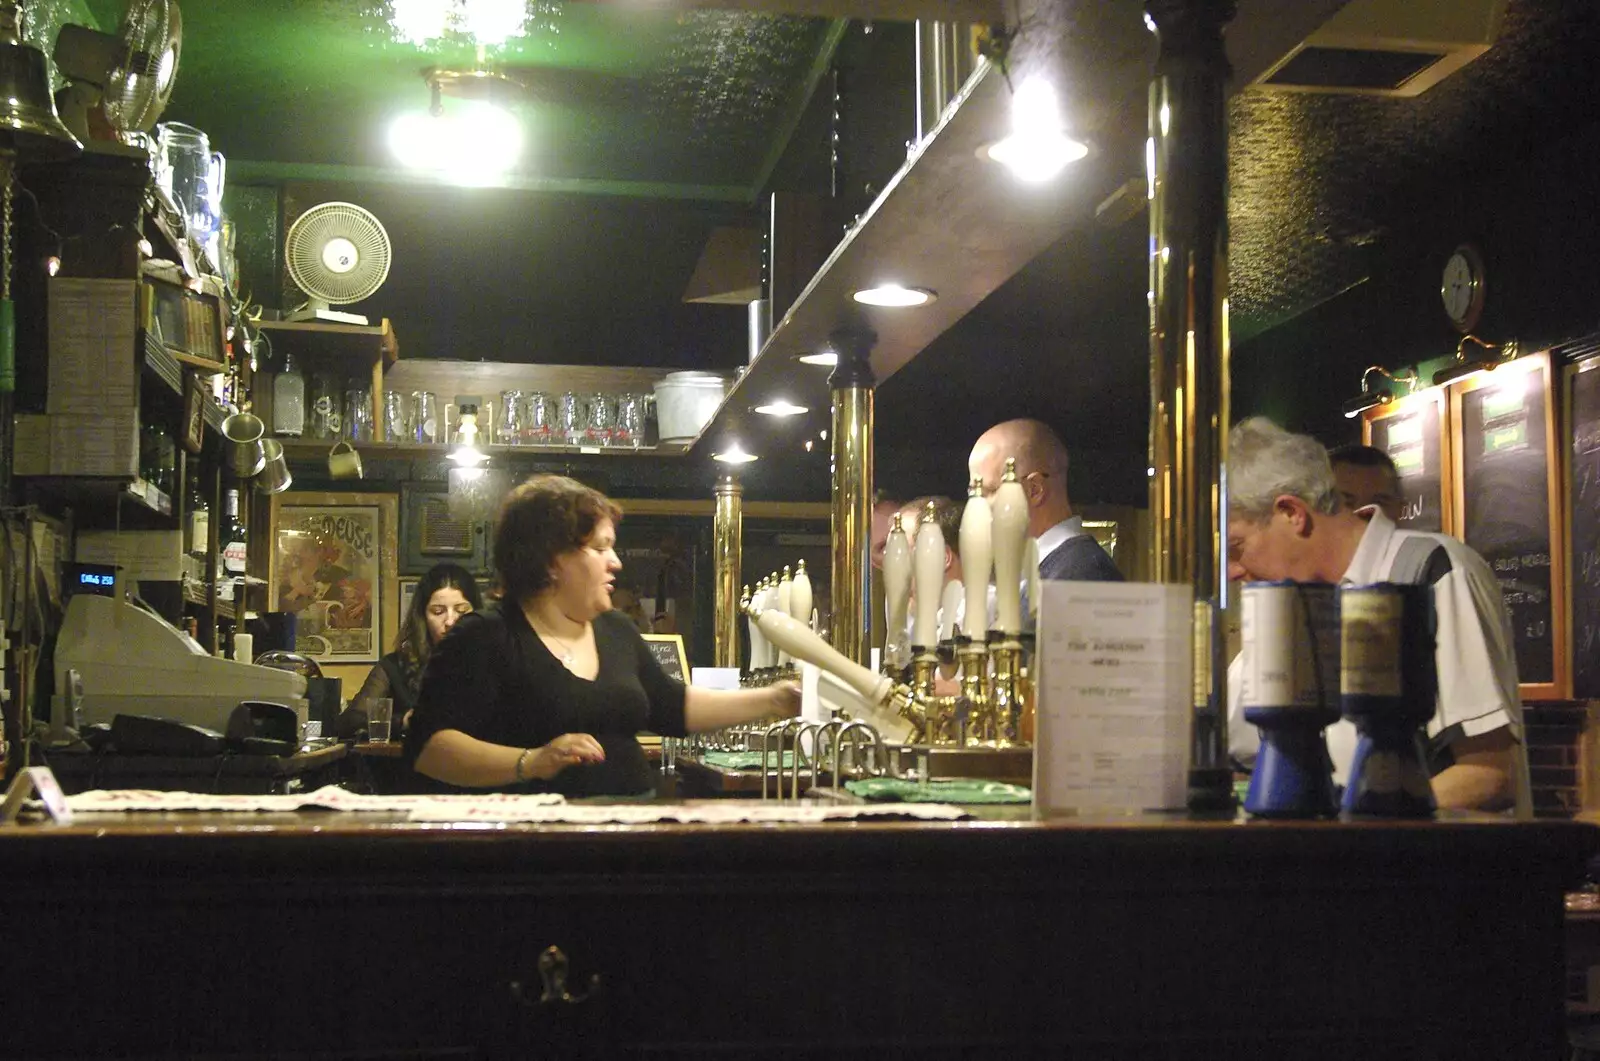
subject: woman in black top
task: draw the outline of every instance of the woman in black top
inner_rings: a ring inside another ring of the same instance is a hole
[[[403,733],[416,703],[422,672],[436,645],[461,617],[482,609],[482,600],[475,580],[469,571],[457,564],[441,563],[430,568],[418,583],[394,650],[383,657],[371,671],[351,705],[351,710],[364,713],[356,728],[363,726],[367,706],[373,699],[392,698],[396,733]]]
[[[618,507],[601,493],[562,476],[540,475],[515,488],[505,499],[494,533],[493,557],[505,594],[498,606],[463,617],[429,660],[404,750],[418,772],[455,786],[560,792],[571,796],[638,795],[651,791],[651,774],[635,734],[646,729],[669,736],[799,712],[800,694],[793,682],[756,690],[721,691],[687,687],[664,673],[629,620],[611,610],[611,592],[620,563],[614,549]]]

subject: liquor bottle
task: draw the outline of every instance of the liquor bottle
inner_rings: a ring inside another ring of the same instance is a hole
[[[225,513],[219,537],[224,582],[219,584],[219,596],[230,600],[236,598],[233,586],[235,580],[243,578],[247,565],[247,531],[239,516],[239,490],[231,487],[225,494]]]
[[[188,535],[187,548],[190,555],[203,556],[208,552],[210,515],[209,504],[200,486],[200,479],[197,468],[189,474],[188,493]]]
[[[304,433],[306,408],[305,380],[293,363],[291,356],[286,351],[283,369],[273,381],[273,432],[279,436],[299,437]]]

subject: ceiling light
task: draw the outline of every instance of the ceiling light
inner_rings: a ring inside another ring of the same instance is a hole
[[[476,467],[489,461],[489,456],[474,445],[463,444],[456,447],[448,454],[449,459],[464,467]]]
[[[922,288],[908,288],[895,283],[855,291],[852,296],[856,302],[877,307],[911,307],[923,305],[934,301],[937,296],[933,290]]]
[[[407,167],[438,171],[453,183],[470,186],[491,183],[516,166],[522,152],[522,127],[516,116],[502,107],[476,101],[460,101],[437,115],[424,112],[402,114],[390,127],[389,146],[396,157]]]
[[[745,452],[736,441],[727,449],[712,456],[714,460],[727,464],[746,464],[759,459],[756,455]]]
[[[1012,131],[1008,137],[979,149],[979,155],[1001,163],[1009,168],[1018,179],[1032,183],[1042,182],[1056,176],[1069,164],[1086,156],[1089,147],[1066,134],[1054,88],[1044,79],[1032,76],[1015,90],[1012,103]]]
[[[838,362],[838,355],[836,351],[829,350],[818,353],[800,355],[797,359],[800,363],[817,366],[828,367],[835,367]]]
[[[776,417],[788,417],[803,414],[809,411],[808,407],[794,404],[782,399],[773,402],[753,407],[754,411],[760,414]]]
[[[1442,386],[1457,382],[1480,373],[1491,371],[1501,362],[1502,356],[1492,355],[1491,351],[1500,350],[1505,358],[1515,357],[1516,347],[1514,343],[1502,345],[1489,342],[1468,333],[1459,341],[1455,356],[1455,363],[1435,373],[1432,378],[1433,386]],[[1483,348],[1483,352],[1470,358],[1465,355],[1464,348],[1469,341]]]

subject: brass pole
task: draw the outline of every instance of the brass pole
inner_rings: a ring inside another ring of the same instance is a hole
[[[739,667],[741,654],[738,630],[742,537],[742,487],[733,474],[723,474],[716,483],[713,531],[713,566],[715,586],[714,613],[714,664],[719,667]]]
[[[871,665],[865,611],[870,595],[867,584],[873,478],[873,426],[875,381],[868,357],[877,337],[870,331],[843,330],[829,337],[839,360],[830,377],[831,411],[832,531],[830,641],[835,649],[862,666]]]
[[[1225,90],[1231,72],[1223,45],[1223,28],[1235,12],[1234,0],[1145,0],[1148,19],[1160,42],[1149,98],[1151,352],[1150,513],[1154,530],[1152,566],[1157,581],[1191,584],[1213,627],[1226,593],[1226,510],[1222,483],[1229,418],[1229,355],[1227,325],[1227,120]],[[1189,782],[1191,808],[1232,806],[1225,731],[1225,667],[1215,666],[1215,637],[1207,659],[1195,663],[1211,671],[1210,696],[1195,708]]]

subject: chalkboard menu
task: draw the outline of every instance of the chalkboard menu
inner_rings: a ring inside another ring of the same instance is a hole
[[[1365,442],[1387,453],[1394,462],[1399,476],[1404,505],[1398,524],[1403,528],[1440,533],[1447,524],[1446,513],[1445,468],[1448,463],[1448,436],[1443,430],[1445,395],[1442,390],[1433,389],[1403,399],[1368,415],[1363,424]]]
[[[1457,502],[1462,539],[1486,559],[1498,577],[1511,618],[1522,697],[1529,699],[1565,698],[1565,593],[1558,474],[1549,354],[1521,358],[1452,388],[1454,419],[1460,430],[1455,440],[1458,470]]]
[[[1568,382],[1571,431],[1570,531],[1571,551],[1573,696],[1580,699],[1600,699],[1600,356],[1571,367]]]
[[[685,684],[689,683],[689,677],[686,652],[682,636],[677,634],[644,634],[643,637],[649,650],[668,675]]]

